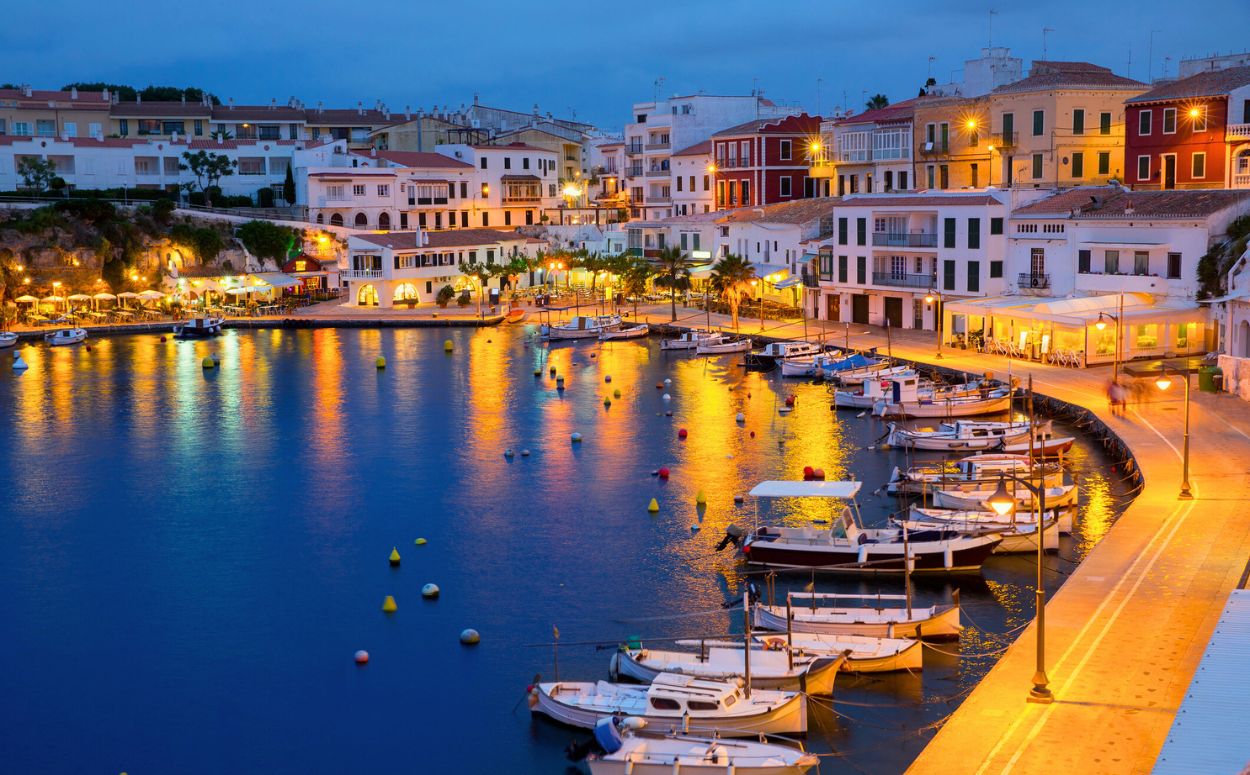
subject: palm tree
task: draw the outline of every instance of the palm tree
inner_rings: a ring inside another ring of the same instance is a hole
[[[755,268],[750,262],[738,255],[730,254],[718,260],[713,266],[711,272],[711,285],[718,297],[726,300],[730,307],[732,323],[736,333],[738,331],[739,321],[738,313],[741,299],[750,297],[755,276]]]
[[[866,106],[867,110],[872,110],[881,109],[889,106],[889,99],[883,94],[878,93],[874,95],[867,101]]]
[[[622,292],[633,297],[634,313],[635,320],[638,315],[638,297],[646,292],[647,283],[655,273],[655,267],[649,262],[643,259],[631,257],[626,254],[620,254],[619,258],[624,259],[624,265],[619,272],[622,279]]]
[[[690,262],[678,248],[674,247],[660,250],[655,260],[656,276],[654,282],[656,286],[668,289],[671,295],[671,321],[676,323],[676,292],[689,289],[690,283],[689,271],[691,266]]]
[[[495,266],[492,264],[481,263],[474,261],[463,264],[460,270],[462,275],[476,279],[478,283],[478,309],[479,317],[482,317],[482,297],[486,284],[495,272]]]

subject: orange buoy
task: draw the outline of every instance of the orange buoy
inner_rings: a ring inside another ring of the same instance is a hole
[[[668,479],[670,474],[669,468],[665,467],[661,467],[658,471],[658,476],[662,479]]]
[[[368,663],[369,659],[369,653],[364,650],[357,650],[354,655],[354,660],[357,665],[364,665]]]
[[[678,438],[683,440],[687,438],[688,434],[687,429],[683,427],[678,430]]]

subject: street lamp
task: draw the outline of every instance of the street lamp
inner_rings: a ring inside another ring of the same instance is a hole
[[[936,300],[937,304],[935,308],[935,321],[936,337],[937,343],[936,348],[935,359],[942,359],[942,332],[943,302],[941,292],[934,288],[931,288],[925,297],[925,303],[933,305]]]
[[[1119,366],[1121,358],[1122,325],[1123,311],[1123,293],[1119,295],[1118,314],[1114,315],[1100,311],[1094,327],[1100,331],[1105,330],[1107,325],[1106,321],[1111,319],[1116,325],[1115,350],[1113,365],[1113,381],[1118,381]]]
[[[1035,516],[1037,548],[1037,565],[1035,591],[1035,613],[1037,625],[1036,665],[1032,686],[1027,701],[1046,704],[1053,702],[1053,694],[1048,687],[1049,680],[1045,670],[1044,634],[1045,618],[1044,610],[1045,596],[1043,581],[1043,561],[1045,506],[1045,472],[1043,471],[1040,487],[1013,475],[1000,473],[998,486],[987,502],[998,516],[1005,516],[1016,507],[1016,499],[1006,488],[1006,479],[1026,488],[1036,499],[1038,511]],[[1034,426],[1030,423],[1030,433],[1034,433]]]
[[[1193,499],[1189,478],[1190,399],[1190,376],[1187,370],[1184,376],[1184,428],[1183,451],[1182,457],[1183,463],[1182,482],[1180,492],[1178,497],[1182,499]],[[1155,381],[1156,387],[1162,391],[1168,390],[1173,382],[1165,367]]]

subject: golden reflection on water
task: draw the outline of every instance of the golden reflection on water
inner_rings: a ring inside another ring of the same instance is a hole
[[[345,431],[343,424],[343,391],[342,384],[344,364],[339,332],[335,329],[315,329],[308,337],[300,338],[300,346],[311,361],[313,396],[312,450],[315,464],[319,467],[342,464],[343,438]]]

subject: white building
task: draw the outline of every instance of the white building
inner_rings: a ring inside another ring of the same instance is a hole
[[[687,149],[710,138],[715,132],[753,119],[778,118],[802,112],[800,108],[779,105],[761,95],[723,96],[695,94],[633,104],[633,120],[625,126],[626,184],[631,200],[632,216],[646,220],[665,218],[674,215],[673,196],[676,186],[673,176],[673,151]]]
[[[460,144],[440,145],[436,149],[439,154],[467,163],[475,170],[477,182],[476,191],[471,193],[471,205],[468,209],[468,226],[476,228],[497,228],[540,224],[548,211],[555,211],[561,203],[559,163],[555,152],[519,143],[505,145],[474,145]]]
[[[712,170],[712,140],[707,140],[674,153],[671,158],[672,180],[670,187],[673,214],[678,216],[709,212],[714,209],[714,174]]]
[[[352,235],[349,239],[345,266],[340,267],[340,276],[346,287],[348,305],[389,308],[401,303],[434,303],[441,288],[451,285],[458,293],[466,288],[477,294],[476,282],[462,275],[463,265],[471,263],[495,265],[507,263],[515,256],[531,257],[547,243],[517,233],[488,229],[472,228],[437,232],[415,231]],[[525,286],[535,279],[527,272],[517,278],[518,285]]]

